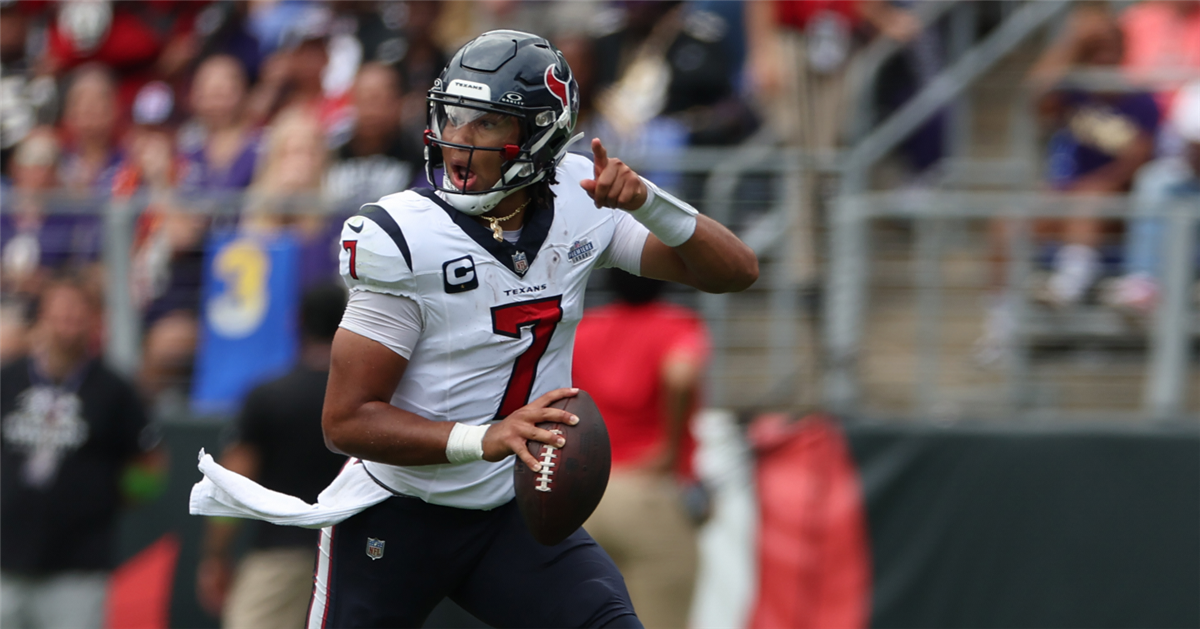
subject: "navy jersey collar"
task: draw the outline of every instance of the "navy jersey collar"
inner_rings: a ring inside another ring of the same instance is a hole
[[[554,217],[554,207],[553,200],[548,208],[531,205],[526,215],[521,235],[516,243],[510,243],[506,241],[496,241],[491,230],[475,221],[472,217],[455,209],[431,189],[417,189],[417,193],[428,198],[444,210],[455,224],[466,234],[487,251],[498,261],[519,277],[525,275],[516,271],[515,260],[518,253],[523,253],[530,268],[549,233]]]

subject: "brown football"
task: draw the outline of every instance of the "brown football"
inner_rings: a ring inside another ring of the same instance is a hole
[[[542,471],[534,473],[519,457],[514,462],[514,477],[516,500],[528,529],[536,540],[543,545],[554,545],[564,540],[583,524],[599,504],[608,483],[611,465],[611,448],[604,420],[590,395],[581,390],[576,396],[557,401],[550,406],[566,410],[581,418],[576,426],[552,422],[538,423],[539,428],[561,431],[567,442],[561,449],[534,441],[527,442],[530,453],[542,463]]]

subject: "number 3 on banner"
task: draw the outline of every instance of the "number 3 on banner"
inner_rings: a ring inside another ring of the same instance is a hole
[[[242,338],[254,332],[262,322],[267,312],[269,300],[267,287],[270,270],[270,259],[258,244],[251,240],[242,239],[231,242],[222,248],[213,261],[213,274],[224,283],[224,290],[208,300],[205,308],[208,321],[214,332],[228,338]]]
[[[523,328],[530,328],[532,343],[516,360],[496,417],[505,417],[528,403],[533,387],[539,361],[546,351],[556,326],[563,316],[561,304],[562,295],[498,306],[491,308],[494,333],[520,340]]]

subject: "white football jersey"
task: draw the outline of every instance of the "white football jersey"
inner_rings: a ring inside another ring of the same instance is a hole
[[[593,165],[587,158],[568,154],[558,168],[553,211],[542,209],[527,216],[517,243],[496,242],[491,231],[449,205],[431,190],[409,191],[387,196],[346,221],[342,230],[341,274],[351,290],[365,290],[407,297],[419,304],[424,327],[391,404],[431,420],[480,425],[502,418],[550,390],[571,386],[572,351],[576,328],[583,314],[583,294],[592,269],[615,265],[636,273],[647,231],[624,211],[596,207],[577,182],[593,177]],[[367,461],[369,473],[392,490],[436,504],[473,509],[492,509],[513,498],[513,458],[501,461],[419,466],[396,466]],[[637,238],[636,255],[613,256],[621,247],[610,247],[617,233]]]

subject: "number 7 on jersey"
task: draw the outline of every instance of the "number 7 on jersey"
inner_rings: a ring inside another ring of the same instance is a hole
[[[505,417],[528,403],[533,387],[538,365],[548,347],[555,328],[564,315],[561,305],[562,295],[498,306],[491,308],[494,333],[520,340],[523,328],[529,327],[533,342],[516,360],[496,417],[497,419]]]

